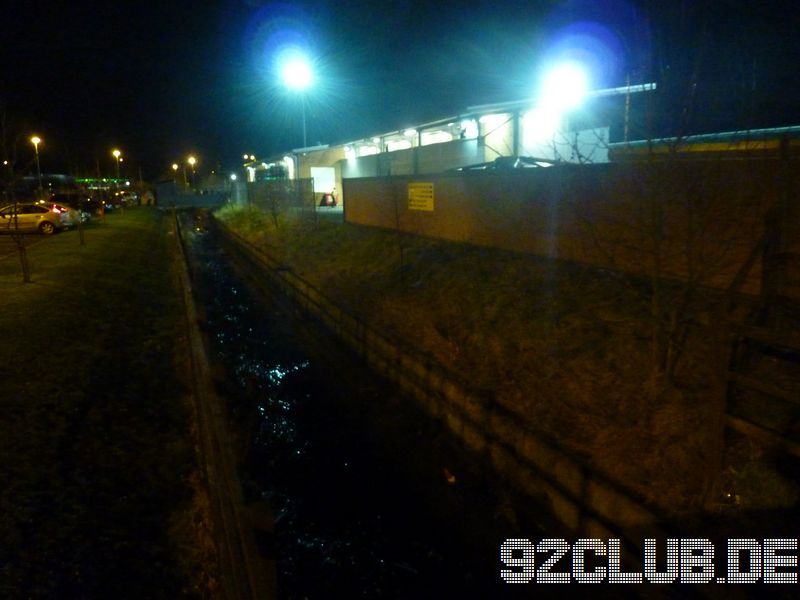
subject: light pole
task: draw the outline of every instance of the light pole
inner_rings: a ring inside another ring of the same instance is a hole
[[[116,160],[116,176],[118,180],[120,177],[120,166],[121,154],[120,150],[116,149],[115,148],[112,152],[112,154]]]
[[[301,97],[302,122],[303,132],[303,147],[307,147],[306,122],[305,92],[313,82],[313,75],[310,64],[306,58],[302,56],[296,56],[286,61],[281,71],[281,76],[284,83],[289,89],[298,92]]]
[[[38,188],[39,194],[39,199],[41,199],[43,195],[43,190],[39,155],[38,150],[38,146],[42,139],[35,135],[30,138],[30,140],[34,146],[35,150],[35,154],[37,169]]]
[[[305,99],[305,95],[301,95],[301,106],[302,118],[303,140],[303,148],[307,147],[307,137],[306,116]]]
[[[196,175],[195,166],[197,161],[195,157],[193,156],[189,156],[187,160],[192,169],[192,187],[194,190],[196,186],[196,182],[195,173]]]

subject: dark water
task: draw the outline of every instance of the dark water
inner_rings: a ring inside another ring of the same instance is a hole
[[[225,372],[222,394],[228,399],[234,427],[244,442],[246,494],[268,500],[276,516],[276,544],[280,593],[283,598],[346,598],[489,597],[505,591],[499,577],[499,545],[505,537],[536,537],[536,532],[516,519],[507,493],[486,478],[477,459],[464,452],[440,426],[418,412],[413,403],[374,375],[278,297],[256,296],[233,270],[212,231],[197,231],[189,215],[184,216],[184,228],[201,304],[205,309],[212,356]]]

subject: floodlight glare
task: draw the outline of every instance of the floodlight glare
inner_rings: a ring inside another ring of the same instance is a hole
[[[588,78],[586,72],[578,63],[568,62],[557,66],[548,72],[544,79],[541,94],[541,104],[549,109],[570,110],[579,108],[588,92]]]
[[[284,65],[281,70],[281,76],[284,83],[288,88],[298,91],[302,91],[310,87],[313,77],[310,65],[306,59],[298,56],[289,59]]]

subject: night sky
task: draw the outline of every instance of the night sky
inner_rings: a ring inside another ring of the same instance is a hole
[[[458,114],[471,105],[532,97],[545,66],[564,57],[583,61],[591,71],[592,87],[599,88],[649,81],[660,83],[658,133],[689,132],[800,124],[800,22],[793,1],[696,0],[539,0],[358,2],[345,0],[274,2],[256,0],[96,2],[66,2],[8,2],[3,5],[0,97],[7,121],[6,147],[10,156],[15,131],[20,136],[16,163],[23,171],[31,162],[30,134],[39,133],[43,172],[92,172],[112,173],[111,148],[120,147],[131,176],[142,166],[146,178],[160,177],[172,163],[196,152],[203,166],[235,167],[244,151],[266,156],[302,145],[300,99],[280,85],[274,59],[285,46],[303,47],[314,64],[316,80],[306,97],[308,144],[341,142]]]

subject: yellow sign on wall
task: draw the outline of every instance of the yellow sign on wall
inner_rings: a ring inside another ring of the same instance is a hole
[[[434,184],[431,182],[408,182],[408,210],[434,211]]]

